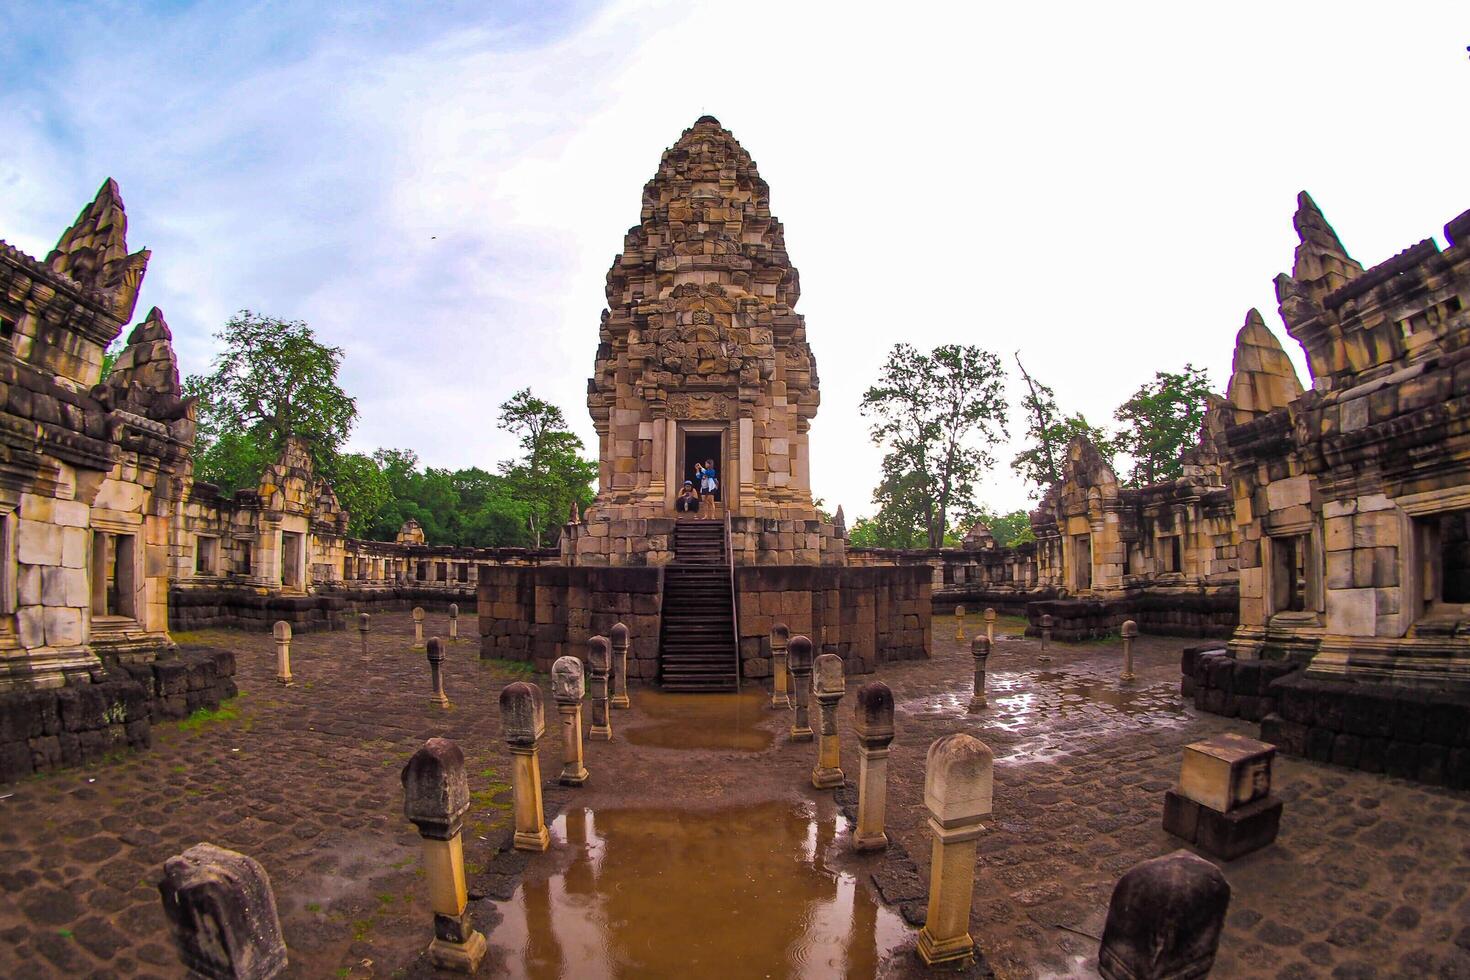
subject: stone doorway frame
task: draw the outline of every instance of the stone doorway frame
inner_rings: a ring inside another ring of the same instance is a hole
[[[734,472],[732,460],[733,451],[732,426],[728,421],[676,421],[673,464],[677,479],[667,480],[666,505],[671,514],[673,510],[673,501],[691,469],[691,465],[687,458],[687,442],[689,436],[717,436],[720,441],[720,449],[716,459],[720,491],[719,501],[721,513],[731,513],[738,497],[738,481],[730,478]]]

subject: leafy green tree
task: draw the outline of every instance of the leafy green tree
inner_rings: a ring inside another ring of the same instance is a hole
[[[573,502],[584,508],[592,499],[590,485],[597,473],[597,464],[582,458],[583,442],[568,429],[566,419],[560,408],[534,396],[528,388],[523,388],[500,406],[499,427],[518,436],[523,455],[519,460],[502,463],[501,472],[526,508],[526,519],[534,547],[541,548],[550,529],[564,522]]]
[[[233,482],[240,474],[226,467],[216,468],[208,450],[222,438],[254,442],[254,453],[273,461],[290,435],[306,439],[320,471],[329,471],[334,456],[356,422],[357,403],[342,390],[337,380],[343,350],[320,343],[308,325],[301,321],[285,321],[243,310],[214,336],[224,345],[207,375],[189,377],[185,385],[186,392],[199,397],[196,474],[229,490],[250,484]],[[229,459],[240,459],[241,453],[231,451]]]
[[[1194,443],[1202,425],[1210,389],[1206,371],[1186,364],[1181,372],[1156,371],[1154,381],[1143,385],[1115,411],[1114,416],[1120,427],[1114,443],[1116,450],[1130,457],[1133,465],[1129,479],[1130,485],[1139,486],[1176,479],[1183,474],[1181,457]]]
[[[99,383],[106,381],[112,372],[117,361],[125,347],[121,337],[115,340],[104,350]]]
[[[873,517],[860,519],[849,531],[849,542],[860,547],[914,549],[928,547],[928,534],[922,494],[917,490],[922,478],[914,473],[894,472],[887,474],[874,492],[873,499],[880,507]]]
[[[983,507],[975,512],[968,521],[960,527],[960,537],[976,524],[982,524],[989,529],[998,547],[1009,547],[1036,540],[1031,528],[1029,513],[1025,510],[1019,509],[1003,514],[998,514]]]
[[[196,479],[215,484],[228,494],[240,489],[256,489],[263,471],[276,460],[276,453],[248,432],[228,428],[209,439],[201,435],[196,444],[194,459],[194,474]]]
[[[369,537],[381,513],[390,501],[390,488],[388,479],[372,456],[359,453],[341,453],[334,458],[329,471],[323,474],[335,491],[339,501],[349,513],[349,533],[356,537]]]
[[[1054,391],[1028,374],[1017,353],[1016,360],[1026,387],[1021,401],[1027,417],[1027,448],[1014,457],[1010,466],[1017,474],[1041,491],[1061,480],[1067,445],[1075,436],[1086,436],[1105,456],[1110,454],[1109,442],[1105,431],[1091,425],[1082,414],[1063,415],[1057,407]]]
[[[886,447],[884,471],[888,497],[895,500],[895,522],[906,512],[919,513],[927,547],[941,547],[951,516],[974,508],[976,482],[995,464],[991,449],[1007,435],[1003,369],[996,355],[970,345],[941,345],[926,355],[908,344],[895,344],[876,384],[865,391],[860,410],[875,419],[870,433],[875,444]]]

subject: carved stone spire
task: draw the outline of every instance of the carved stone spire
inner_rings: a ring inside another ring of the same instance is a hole
[[[1323,296],[1361,274],[1364,268],[1347,253],[1339,238],[1309,194],[1303,190],[1298,196],[1298,207],[1292,222],[1301,241],[1296,250],[1292,278],[1308,286],[1314,300],[1320,305]]]
[[[1237,335],[1231,375],[1225,398],[1233,411],[1235,424],[1239,424],[1287,405],[1302,393],[1303,388],[1288,356],[1257,310],[1251,309]]]
[[[95,291],[113,314],[124,321],[131,318],[150,253],[146,248],[129,254],[126,241],[127,222],[125,210],[116,182],[109,177],[103,184],[95,197],[62,236],[45,261],[49,268],[70,278],[89,291]]]

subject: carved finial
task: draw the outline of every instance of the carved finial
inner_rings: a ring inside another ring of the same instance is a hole
[[[1237,336],[1230,381],[1225,396],[1234,412],[1234,421],[1238,424],[1287,405],[1301,394],[1303,389],[1290,359],[1257,310],[1251,308]]]
[[[127,223],[125,210],[116,182],[110,178],[102,184],[93,200],[81,212],[72,226],[65,231],[45,261],[49,268],[74,280],[86,289],[100,292],[109,309],[118,319],[126,321],[132,316],[150,253],[146,248],[129,255],[126,240]]]

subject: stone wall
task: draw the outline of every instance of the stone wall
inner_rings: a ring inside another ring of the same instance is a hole
[[[844,659],[849,674],[871,673],[884,663],[927,657],[931,638],[932,610],[929,575],[927,567],[860,567],[740,566],[736,568],[737,619],[742,678],[765,678],[771,675],[769,636],[773,624],[784,621],[793,635],[804,634],[812,639],[815,653],[836,653]]]
[[[1461,789],[1470,789],[1470,696],[1452,691],[1431,692],[1395,685],[1314,677],[1299,664],[1280,660],[1241,660],[1222,648],[1188,648],[1181,659],[1182,691],[1202,711],[1261,722],[1261,738],[1286,753],[1326,763]]]
[[[595,635],[605,635],[619,620],[630,628],[628,677],[650,682],[657,678],[663,570],[656,567],[507,566],[482,569],[478,590],[478,616],[482,658],[501,658],[532,663],[538,671],[549,672],[552,662],[568,654],[585,659],[587,639]]]
[[[181,719],[200,708],[213,709],[236,694],[234,655],[228,651],[188,647],[176,655],[97,671],[93,682],[48,689],[0,693],[0,784],[60,768],[101,761],[116,752],[151,746],[151,724],[164,720]]]

